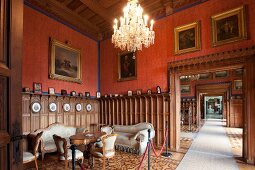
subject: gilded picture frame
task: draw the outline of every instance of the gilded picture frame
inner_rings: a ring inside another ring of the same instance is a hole
[[[66,81],[73,82],[81,84],[82,82],[82,74],[81,69],[82,71],[81,64],[81,51],[61,42],[54,39],[51,39],[50,44],[51,53],[50,54],[50,59],[49,78],[54,79]]]
[[[189,85],[182,85],[180,86],[181,94],[190,94],[191,90],[191,86]]]
[[[234,80],[234,90],[242,90],[242,80]]]
[[[200,21],[196,21],[189,24],[176,27],[174,30],[174,36],[175,42],[174,53],[177,55],[185,53],[192,52],[196,51],[201,50],[201,26]]]
[[[211,17],[212,31],[212,46],[217,46],[242,40],[247,39],[246,17],[245,12],[245,6],[240,6],[240,7],[215,15]]]
[[[134,52],[123,52],[118,54],[118,81],[122,81],[133,80],[137,79],[137,60]]]

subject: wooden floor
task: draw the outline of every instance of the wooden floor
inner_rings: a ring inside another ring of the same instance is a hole
[[[151,169],[156,170],[164,170],[162,169],[172,170],[176,169],[192,143],[192,139],[188,138],[181,138],[181,149],[177,152],[170,152],[173,154],[172,158],[168,158],[156,157],[151,150]],[[232,148],[233,155],[234,155],[239,166],[240,170],[255,170],[255,166],[249,165],[242,161],[242,128],[226,128],[227,136],[229,137]],[[114,159],[110,160],[107,165],[107,169],[120,170],[118,169],[126,170],[126,169],[130,170],[134,170],[138,167],[141,160],[141,156],[136,155],[128,153],[118,151]],[[42,165],[40,158],[38,161],[39,165],[39,169],[50,170],[60,170],[64,169],[64,162],[59,162],[55,153],[51,154],[46,154],[45,160],[44,160]],[[23,168],[25,170],[34,170],[34,164],[33,162],[25,164]],[[96,160],[94,169],[102,169],[102,163],[100,160]],[[180,128],[184,132],[189,132],[189,128],[186,124]],[[192,132],[198,132],[199,129],[195,126],[192,126],[191,129]],[[143,170],[147,169],[147,158],[143,165]],[[84,159],[84,167],[88,166],[88,160]],[[69,168],[71,170],[71,162]],[[85,168],[88,169],[90,168]]]
[[[174,155],[170,158],[168,158],[156,157],[152,150],[151,152],[151,169],[156,170],[163,170],[161,169],[173,170],[177,167],[192,143],[192,139],[186,138],[182,138],[181,141],[181,147],[179,151],[177,152],[170,152]],[[136,170],[139,165],[142,157],[134,154],[132,154],[118,151],[113,159],[110,159],[107,165],[107,169],[116,170],[122,169],[123,170]],[[39,168],[39,169],[50,170],[60,170],[64,169],[64,162],[59,162],[55,153],[51,154],[47,154],[45,155],[45,159],[42,164],[41,160],[40,159],[38,160]],[[102,163],[99,159],[95,159],[95,167],[92,169],[102,169]],[[27,169],[31,170],[35,169],[34,166],[34,162],[30,162],[32,163],[25,164],[23,169]],[[147,169],[147,158],[143,164],[143,170]],[[88,164],[88,160],[84,159],[84,166],[85,168]],[[71,169],[71,162],[70,165],[69,169]],[[77,167],[77,169],[81,169],[79,168]],[[159,152],[159,150],[156,151]]]
[[[229,138],[232,148],[232,152],[240,169],[241,170],[255,170],[255,166],[246,164],[242,159],[242,147],[243,133],[242,128],[226,128],[227,135]]]

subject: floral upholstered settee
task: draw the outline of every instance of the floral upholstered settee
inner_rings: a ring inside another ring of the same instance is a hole
[[[35,133],[39,133],[39,132],[43,131],[43,135],[41,137],[41,145],[40,149],[42,154],[42,160],[44,157],[45,153],[57,152],[57,148],[54,141],[53,136],[55,134],[61,137],[66,139],[67,143],[67,146],[70,146],[70,141],[69,137],[78,133],[82,133],[86,131],[86,129],[84,128],[79,128],[68,126],[66,126],[60,123],[53,123],[46,128],[44,129],[39,129],[35,131]]]
[[[136,153],[140,155],[141,155],[145,152],[148,140],[148,129],[151,129],[151,139],[154,138],[155,134],[154,128],[152,124],[150,123],[138,123],[140,124],[132,125],[116,125],[112,126],[112,133],[118,134],[115,144],[115,145],[118,150],[122,150],[128,152]],[[108,130],[110,130],[109,127],[107,128],[102,128],[103,131]]]

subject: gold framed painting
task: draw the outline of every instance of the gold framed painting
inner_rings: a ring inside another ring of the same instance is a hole
[[[79,49],[76,49],[68,45],[54,39],[51,39],[50,45],[51,49],[50,61],[49,76],[51,79],[55,79],[73,82],[78,83],[82,83],[81,62],[81,53]]]
[[[201,30],[200,21],[198,21],[185,25],[176,27],[174,30],[175,46],[175,54],[181,54],[189,52],[197,51],[201,49]]]
[[[134,52],[122,52],[124,53],[119,53],[118,58],[118,81],[135,80],[137,77],[137,61]]]
[[[181,94],[190,94],[191,91],[190,86],[191,85],[182,85],[180,86],[181,92]]]
[[[234,80],[234,90],[242,90],[242,80]]]
[[[247,39],[246,19],[245,12],[245,6],[242,6],[237,8],[215,15],[211,17],[212,27],[212,45],[215,46],[221,45],[241,40]]]

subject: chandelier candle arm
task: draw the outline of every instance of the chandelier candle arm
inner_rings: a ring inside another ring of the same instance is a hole
[[[148,25],[148,15],[143,15],[143,10],[139,3],[138,5],[138,0],[129,0],[126,7],[125,6],[123,10],[124,16],[119,18],[119,25],[117,19],[114,20],[114,24],[113,26],[114,32],[112,36],[112,43],[118,48],[129,51],[134,52],[137,50],[142,50],[142,46],[146,47],[147,49],[150,45],[154,44],[155,34],[153,30],[154,20],[150,20],[150,28]]]

